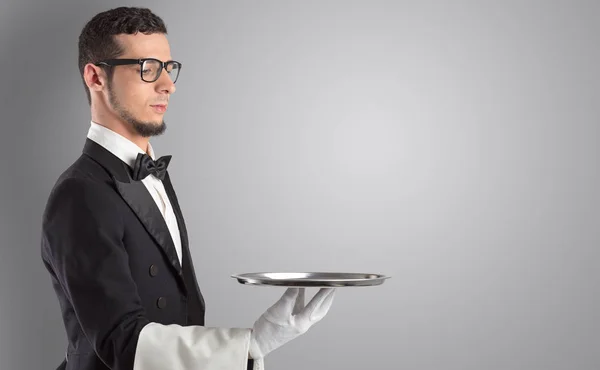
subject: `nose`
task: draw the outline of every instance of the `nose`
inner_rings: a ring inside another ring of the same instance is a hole
[[[158,92],[171,94],[175,92],[176,91],[176,87],[168,73],[164,70],[163,69],[156,83],[156,87],[158,91]]]

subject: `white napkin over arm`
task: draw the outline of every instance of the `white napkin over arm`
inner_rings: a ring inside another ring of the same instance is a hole
[[[139,337],[135,357],[133,370],[237,370],[264,370],[264,362],[262,358],[253,360],[254,364],[252,369],[248,369],[249,350],[251,335],[251,329],[241,328],[223,328],[196,326],[164,325],[152,322],[142,328]]]

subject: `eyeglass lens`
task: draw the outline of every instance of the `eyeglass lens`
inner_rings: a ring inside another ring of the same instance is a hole
[[[142,79],[148,82],[152,82],[158,79],[159,75],[161,72],[162,67],[161,63],[155,60],[145,60],[142,66]],[[174,83],[177,79],[179,72],[178,64],[174,63],[168,63],[166,69],[168,74]]]

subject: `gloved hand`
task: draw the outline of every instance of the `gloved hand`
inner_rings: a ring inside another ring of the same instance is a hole
[[[303,334],[312,326],[323,318],[330,309],[335,293],[335,288],[321,288],[305,307],[305,288],[288,288],[280,299],[263,314],[254,324],[251,336],[249,354],[254,359],[262,358],[272,351]]]

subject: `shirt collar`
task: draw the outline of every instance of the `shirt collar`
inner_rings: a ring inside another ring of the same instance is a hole
[[[134,167],[137,156],[140,153],[146,153],[141,148],[131,141],[123,136],[95,122],[91,121],[91,125],[88,131],[87,137],[103,147],[132,168]],[[154,151],[150,143],[148,143],[147,154],[154,160],[156,159]]]

